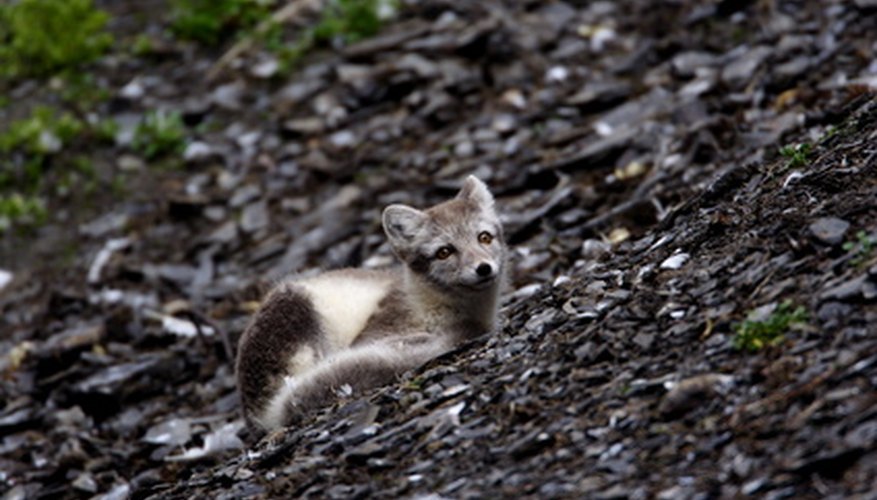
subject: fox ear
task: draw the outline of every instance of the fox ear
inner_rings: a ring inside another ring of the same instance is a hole
[[[486,210],[493,210],[494,206],[494,198],[484,183],[473,175],[469,175],[464,182],[462,187],[457,196],[458,199],[470,200]]]
[[[397,204],[386,207],[383,212],[382,221],[384,230],[391,242],[400,241],[409,241],[414,238],[421,228],[427,216],[424,212],[405,205],[399,205]]]

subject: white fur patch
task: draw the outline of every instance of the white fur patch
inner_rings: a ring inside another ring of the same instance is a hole
[[[340,272],[341,273],[328,273],[303,280],[298,283],[309,295],[314,307],[321,319],[322,325],[326,333],[330,352],[348,347],[362,331],[371,315],[375,312],[379,303],[388,292],[392,284],[392,277],[380,275],[365,276],[357,274]]]
[[[285,407],[286,401],[294,395],[298,384],[298,377],[288,376],[284,378],[282,386],[276,392],[267,405],[261,415],[255,418],[260,426],[265,429],[274,429],[284,426],[284,421]]]
[[[288,366],[287,373],[294,375],[303,373],[313,367],[317,362],[317,355],[315,349],[307,345],[303,345],[297,349],[294,355],[290,358]]]

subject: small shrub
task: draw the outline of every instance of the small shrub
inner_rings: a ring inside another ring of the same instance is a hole
[[[112,44],[112,36],[103,30],[109,17],[105,12],[94,7],[92,0],[20,0],[13,3],[0,5],[0,76],[10,77],[31,76],[45,76],[89,62],[101,56]]]
[[[272,26],[262,35],[267,48],[278,55],[284,72],[288,70],[302,57],[319,44],[330,44],[337,41],[343,43],[352,43],[374,35],[379,31],[385,19],[392,16],[398,6],[397,0],[330,0],[325,7],[317,24],[291,43],[283,43],[279,26]]]
[[[791,301],[784,301],[773,312],[764,319],[754,319],[751,311],[747,319],[734,327],[735,335],[732,339],[732,345],[734,349],[755,352],[764,347],[778,345],[784,341],[784,335],[791,325],[807,322],[807,313],[803,306],[793,308]]]
[[[92,130],[95,136],[99,141],[110,144],[114,143],[119,127],[116,121],[111,118],[106,118],[98,121],[92,125]]]
[[[374,35],[380,30],[382,22],[379,10],[382,5],[382,0],[331,0],[325,8],[320,21],[313,30],[313,36],[317,42],[329,42],[336,38],[340,38],[346,43],[351,43]]]
[[[240,30],[250,28],[266,17],[269,13],[266,2],[254,0],[172,0],[172,15],[171,28],[178,38],[191,40],[208,45],[214,45],[223,41],[230,35]]]
[[[146,56],[150,54],[154,51],[154,45],[152,39],[147,35],[143,34],[139,34],[133,41],[131,46],[131,50],[135,55],[140,56]]]
[[[181,153],[184,147],[186,130],[179,112],[165,112],[160,110],[147,113],[141,123],[136,128],[132,145],[133,149],[143,154],[146,158],[151,160],[170,153]]]
[[[796,145],[788,145],[783,147],[779,150],[779,154],[787,159],[786,166],[788,168],[798,168],[806,165],[809,161],[809,156],[812,151],[812,145],[808,143],[800,143]]]
[[[58,114],[54,109],[44,106],[37,106],[28,118],[11,122],[5,131],[0,134],[0,189],[13,190],[17,192],[34,193],[40,188],[48,157],[57,153],[81,134],[85,127],[84,123],[68,113]],[[12,152],[19,152],[15,157]]]
[[[14,193],[10,195],[0,195],[0,234],[8,231],[13,224],[22,225],[38,225],[43,223],[47,216],[47,212],[44,203],[38,198],[34,196],[24,196],[18,193]]]
[[[27,118],[10,122],[0,133],[0,234],[12,227],[23,229],[43,224],[48,216],[44,200],[72,196],[80,203],[101,188],[98,169],[91,156],[83,151],[94,141],[113,141],[118,127],[112,120],[99,120],[85,121],[68,112],[45,106],[36,106]]]
[[[52,182],[46,186],[51,188],[51,193],[59,197],[66,197],[71,195],[77,191],[89,196],[95,193],[98,188],[98,173],[96,167],[89,157],[81,155],[77,155],[66,161],[57,165],[58,172],[52,176]]]
[[[877,241],[873,240],[864,230],[861,230],[856,233],[856,241],[849,241],[844,243],[842,247],[846,252],[854,253],[854,257],[850,261],[850,265],[857,267],[861,265],[869,259],[873,252]]]
[[[0,152],[8,153],[14,150],[18,150],[31,155],[44,155],[60,151],[64,145],[81,133],[84,128],[84,123],[68,113],[64,113],[59,116],[54,109],[44,106],[37,106],[28,118],[10,123],[6,131],[0,134]]]
[[[74,73],[70,74],[66,74],[64,78],[58,79],[60,86],[60,96],[63,102],[83,112],[87,112],[93,109],[100,103],[107,101],[110,97],[110,92],[105,88],[101,87],[92,75],[80,73]]]
[[[39,106],[33,109],[29,117],[11,122],[0,135],[0,190],[26,198],[35,195],[54,182],[58,184],[56,192],[67,192],[78,178],[91,183],[96,176],[94,167],[82,157],[71,158],[58,154],[88,139],[89,135],[99,140],[108,140],[104,134],[115,133],[115,124],[110,121],[100,121],[91,125],[66,112],[60,112],[47,106]],[[17,198],[10,198],[8,194],[0,193],[6,201],[7,223],[11,218],[10,213],[34,213],[27,207],[34,207],[34,203],[26,203]]]

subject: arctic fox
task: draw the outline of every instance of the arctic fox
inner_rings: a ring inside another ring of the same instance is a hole
[[[397,375],[450,350],[461,341],[488,333],[495,328],[500,290],[504,281],[506,251],[501,225],[494,208],[494,199],[483,182],[469,175],[457,197],[423,211],[403,205],[390,205],[384,210],[381,222],[394,252],[404,265],[398,270],[341,269],[312,277],[287,279],[271,290],[240,340],[236,368],[245,418],[249,426],[266,431],[294,423],[310,410],[330,403],[340,391],[358,391],[390,382]]]

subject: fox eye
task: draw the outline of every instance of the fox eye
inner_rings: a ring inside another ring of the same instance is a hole
[[[490,233],[486,231],[482,231],[478,236],[478,241],[482,244],[486,245],[490,244],[493,240],[493,235]]]
[[[450,257],[454,252],[453,247],[449,246],[443,246],[438,249],[435,254],[435,257],[440,260],[444,260]]]

